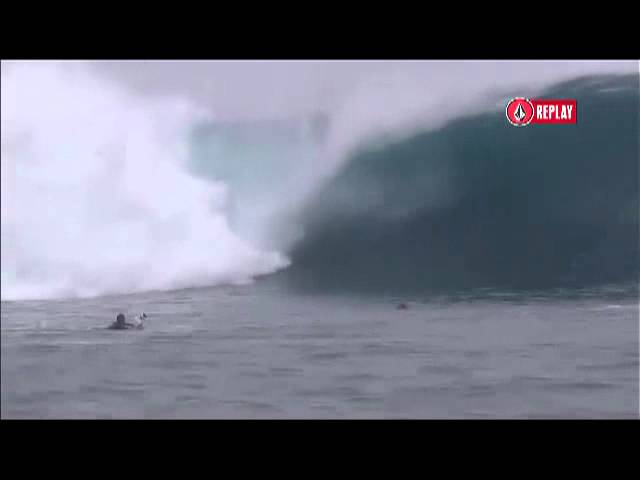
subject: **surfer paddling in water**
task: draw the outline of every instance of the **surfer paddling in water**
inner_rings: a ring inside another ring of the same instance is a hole
[[[121,313],[119,313],[116,318],[116,321],[107,328],[115,330],[138,329],[143,329],[144,321],[147,317],[145,313],[140,314],[134,318],[134,323],[130,323],[126,322],[125,315]]]

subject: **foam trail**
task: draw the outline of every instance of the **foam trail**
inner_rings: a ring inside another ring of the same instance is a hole
[[[224,184],[196,179],[186,173],[188,131],[194,122],[202,119],[202,113],[182,100],[140,98],[96,77],[81,65],[39,64],[2,65],[2,250],[2,300],[96,295],[182,287],[227,282],[239,283],[286,266],[287,260],[278,253],[260,251],[239,238],[229,229],[225,215],[226,188]]]

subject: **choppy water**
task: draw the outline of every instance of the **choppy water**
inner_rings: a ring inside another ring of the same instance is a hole
[[[464,295],[416,298],[293,295],[276,286],[261,284],[257,286],[191,290],[88,300],[2,303],[1,418],[439,418],[638,417],[638,295],[603,290],[577,295],[561,291],[531,295],[484,292]],[[143,311],[150,315],[146,330],[121,332],[102,329],[122,310],[129,315]],[[397,301],[407,301],[409,310],[395,310]]]

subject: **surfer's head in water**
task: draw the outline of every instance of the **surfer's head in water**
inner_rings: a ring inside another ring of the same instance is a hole
[[[120,313],[116,316],[116,321],[108,328],[115,329],[126,329],[127,327],[126,320],[124,314]]]

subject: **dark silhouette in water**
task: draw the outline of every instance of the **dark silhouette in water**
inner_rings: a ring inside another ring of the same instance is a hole
[[[408,310],[408,305],[405,303],[400,303],[397,305],[397,309],[400,310]]]
[[[108,327],[109,329],[120,330],[124,330],[129,329],[134,327],[134,325],[126,322],[125,315],[121,313],[119,313],[116,318],[116,321],[113,323]]]

